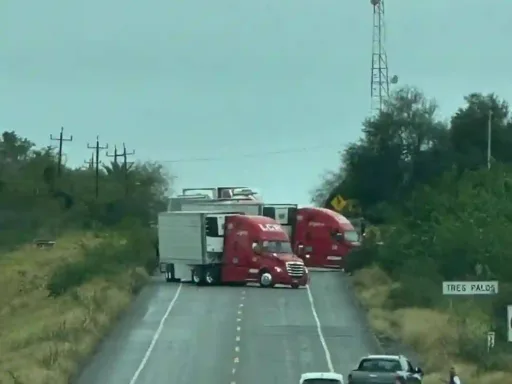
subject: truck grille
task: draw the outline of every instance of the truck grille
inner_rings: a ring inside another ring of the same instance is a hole
[[[305,268],[303,263],[293,262],[287,262],[286,265],[287,272],[289,276],[299,278],[303,276],[304,274],[304,270]]]

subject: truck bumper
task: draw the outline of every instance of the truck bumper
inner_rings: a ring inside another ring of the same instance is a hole
[[[301,277],[294,277],[290,276],[285,272],[280,272],[282,273],[277,273],[273,276],[274,284],[289,285],[294,285],[296,284],[300,286],[305,286],[308,284],[309,280],[309,274],[305,274]]]

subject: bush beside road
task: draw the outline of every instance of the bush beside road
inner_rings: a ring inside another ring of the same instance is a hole
[[[423,359],[426,371],[430,373],[426,383],[439,382],[439,374],[446,377],[450,364],[457,364],[463,383],[496,383],[511,382],[512,343],[507,342],[507,305],[512,304],[512,198],[512,119],[509,113],[509,105],[495,95],[471,94],[464,99],[465,104],[454,113],[449,121],[442,120],[436,115],[437,104],[415,88],[404,87],[394,92],[381,112],[363,122],[363,138],[343,151],[338,170],[329,173],[314,193],[313,202],[331,208],[330,200],[339,195],[348,203],[343,213],[350,216],[352,207],[379,231],[366,237],[361,248],[350,256],[347,269],[355,273],[354,282],[359,297],[368,309],[370,323],[380,336],[397,338],[414,347]],[[499,281],[499,293],[495,295],[442,296],[443,281]],[[490,330],[496,333],[496,345],[491,351],[487,352],[487,334]],[[492,132],[492,153],[487,153],[487,130],[490,125]]]
[[[158,213],[166,208],[170,179],[161,165],[152,163],[123,164],[117,161],[100,166],[97,178],[93,163],[84,168],[74,168],[59,164],[57,152],[50,148],[38,148],[31,142],[13,132],[4,132],[0,137],[0,259],[0,284],[2,291],[0,298],[0,384],[64,384],[94,348],[143,285],[156,265],[155,245],[156,233],[151,227]]]
[[[126,307],[148,278],[147,268],[154,257],[151,244],[140,239],[126,240],[127,233],[96,234],[90,233],[75,233],[57,239],[54,248],[39,249],[31,245],[22,247],[15,251],[0,256],[0,283],[3,292],[0,298],[0,383],[65,384],[76,370],[82,360],[88,356]]]
[[[357,271],[354,275],[353,280],[356,295],[368,312],[368,321],[377,338],[395,340],[413,349],[419,355],[423,369],[426,373],[425,384],[439,384],[441,379],[446,379],[450,365],[456,365],[464,384],[499,384],[512,382],[512,375],[510,361],[512,354],[505,351],[495,352],[487,356],[485,351],[488,320],[485,314],[469,307],[456,303],[454,312],[447,309],[418,307],[412,305],[396,309],[391,292],[399,288],[401,283],[392,281],[380,268],[374,266]],[[490,365],[487,371],[477,359],[480,355],[484,364]]]

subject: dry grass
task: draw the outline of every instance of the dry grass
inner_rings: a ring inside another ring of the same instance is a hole
[[[394,284],[385,273],[377,268],[373,267],[357,272],[354,277],[354,286],[358,297],[368,311],[368,319],[371,327],[377,335],[397,339],[414,348],[422,358],[424,369],[428,373],[425,378],[425,384],[439,384],[441,379],[446,379],[446,375],[450,366],[455,365],[460,373],[464,383],[475,384],[495,384],[512,383],[512,374],[504,372],[494,372],[482,374],[477,374],[475,366],[462,361],[457,356],[457,330],[454,316],[447,313],[425,308],[411,308],[396,310],[385,309],[389,293]],[[485,334],[486,329],[485,325],[477,320],[481,318],[477,314],[474,321],[467,325],[467,331]]]
[[[76,234],[58,240],[54,249],[41,250],[29,245],[11,254],[0,255],[0,286],[2,290],[0,297],[0,384],[68,384],[68,378],[75,370],[78,362],[89,354],[123,309],[125,309],[132,299],[131,287],[134,281],[146,277],[145,271],[141,269],[121,272],[110,280],[96,279],[56,299],[49,297],[45,285],[53,270],[61,263],[68,260],[79,260],[83,255],[83,249],[80,244],[92,244],[102,241],[110,241],[83,234]]]

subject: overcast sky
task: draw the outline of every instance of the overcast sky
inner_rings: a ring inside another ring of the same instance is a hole
[[[337,167],[338,151],[361,135],[361,121],[369,113],[372,15],[371,1],[297,0],[147,0],[143,2],[110,0],[80,2],[65,0],[4,0],[0,17],[0,129],[15,131],[41,145],[49,145],[49,133],[58,134],[61,125],[75,140],[65,146],[70,164],[80,164],[91,155],[86,147],[99,133],[101,143],[123,144],[137,151],[133,159],[163,161],[178,178],[177,188],[240,183],[259,188],[267,201],[306,203],[323,170]],[[512,2],[500,0],[465,0],[387,1],[387,44],[390,72],[399,76],[401,84],[416,85],[440,102],[442,115],[447,116],[462,104],[462,96],[472,91],[495,92],[512,101],[511,75],[512,55],[510,45]],[[198,158],[215,158],[211,161],[189,161]]]

